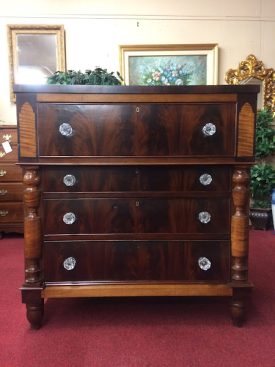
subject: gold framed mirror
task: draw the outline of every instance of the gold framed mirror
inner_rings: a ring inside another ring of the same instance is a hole
[[[275,73],[274,69],[265,67],[262,61],[258,60],[254,55],[250,54],[247,58],[239,63],[239,67],[236,69],[229,69],[226,73],[225,77],[225,81],[229,84],[261,84],[261,90],[260,95],[258,99],[259,103],[258,105],[258,109],[265,107],[270,108],[275,114]]]
[[[15,102],[15,97],[13,91],[14,84],[42,84],[46,83],[46,78],[58,70],[65,71],[66,64],[65,59],[65,48],[64,25],[20,25],[16,24],[7,26],[9,51],[10,81],[10,88],[11,100]]]

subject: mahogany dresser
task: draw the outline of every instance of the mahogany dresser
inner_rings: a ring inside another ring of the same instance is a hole
[[[23,233],[23,222],[24,218],[23,211],[23,194],[22,173],[22,169],[17,165],[18,159],[17,132],[17,126],[11,125],[0,125],[0,137],[1,141],[0,150],[0,235],[1,239],[4,232],[14,232]]]
[[[22,288],[22,299],[27,308],[27,317],[33,328],[41,326],[45,298],[72,297],[202,296],[221,296],[230,298],[233,323],[240,326],[245,317],[244,304],[252,286],[248,279],[248,223],[249,169],[254,159],[254,129],[258,86],[131,87],[127,86],[19,86],[15,86],[19,131],[19,159],[24,171],[25,238],[25,282]]]

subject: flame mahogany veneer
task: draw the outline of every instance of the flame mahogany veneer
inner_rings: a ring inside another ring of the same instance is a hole
[[[249,169],[254,160],[254,139],[257,86],[130,87],[58,86],[15,86],[19,132],[19,160],[24,170],[25,246],[25,281],[22,287],[22,299],[27,308],[27,317],[33,328],[41,327],[45,297],[183,296],[229,296],[231,303],[231,313],[234,324],[241,325],[245,317],[245,301],[252,286],[248,279],[248,227]]]

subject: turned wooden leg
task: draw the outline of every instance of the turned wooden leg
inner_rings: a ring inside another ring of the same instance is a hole
[[[41,235],[41,226],[39,213],[40,193],[39,185],[40,181],[39,172],[38,168],[33,167],[25,171],[23,179],[24,185],[24,209],[25,214],[24,219],[24,243],[25,265],[25,283],[21,289],[22,293],[22,302],[26,304],[27,312],[27,318],[33,328],[37,329],[41,326],[44,307],[43,299],[41,293],[43,286],[43,281],[41,267],[41,248],[42,244]]]
[[[232,321],[234,326],[241,327],[243,324],[245,320],[245,303],[243,299],[233,297],[233,299],[231,301],[230,308]]]
[[[236,167],[236,168],[233,174],[233,186],[232,195],[234,207],[233,215],[231,219],[231,277],[233,292],[230,309],[233,322],[234,325],[240,327],[245,322],[245,302],[252,287],[252,285],[248,280],[248,250],[249,245],[248,218],[249,188],[249,170],[244,167]]]
[[[32,328],[34,329],[38,329],[41,327],[43,315],[44,313],[44,303],[42,299],[41,302],[37,303],[30,304],[26,304],[27,314],[27,318],[30,323]]]

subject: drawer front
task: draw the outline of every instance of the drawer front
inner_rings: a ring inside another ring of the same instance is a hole
[[[8,141],[13,144],[17,144],[18,141],[17,128],[4,128],[0,127],[0,140],[1,142]]]
[[[214,198],[208,199],[202,198],[198,199],[172,198],[137,198],[126,198],[110,199],[100,198],[90,199],[52,200],[43,200],[44,226],[44,234],[57,234],[130,233],[222,233],[224,234],[229,232],[229,199],[219,199]]]
[[[23,221],[23,203],[12,203],[0,202],[0,221],[4,223],[14,222],[18,223]]]
[[[7,201],[22,201],[23,199],[23,184],[19,183],[0,183],[0,202]]]
[[[171,281],[183,281],[198,282],[202,281],[225,282],[229,280],[229,243],[225,241],[193,241],[169,241],[109,241],[103,242],[97,241],[73,242],[44,242],[44,258],[45,282],[101,281]]]
[[[18,149],[17,145],[15,145],[11,144],[12,151],[6,154],[3,148],[1,144],[0,146],[0,162],[17,162],[18,160]]]
[[[22,180],[22,169],[18,166],[14,164],[2,164],[1,160],[0,162],[0,183],[3,182],[11,181],[14,182],[21,182]]]
[[[121,191],[125,192],[134,191],[212,191],[228,191],[230,181],[229,177],[230,169],[223,167],[213,167],[209,166],[199,167],[145,167],[87,167],[58,167],[41,169],[41,183],[43,192],[104,192]]]
[[[102,104],[71,105],[65,104],[50,104],[44,103],[38,105],[38,121],[39,155],[44,156],[180,156],[233,156],[235,152],[234,144],[235,134],[235,104],[231,103],[196,104]]]

